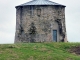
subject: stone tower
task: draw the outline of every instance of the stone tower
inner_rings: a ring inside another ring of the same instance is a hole
[[[15,39],[15,43],[19,43],[24,42],[24,43],[33,42],[67,42],[66,31],[65,16],[65,8],[66,6],[60,4],[47,0],[33,0],[31,1],[26,3],[18,6],[16,6],[16,28]]]

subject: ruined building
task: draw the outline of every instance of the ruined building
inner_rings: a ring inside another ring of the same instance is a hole
[[[60,4],[47,0],[33,0],[31,1],[18,6],[16,6],[16,28],[15,39],[15,43],[19,43],[24,42],[24,43],[31,42],[67,42],[66,35],[66,31],[65,16],[65,8],[66,6]]]

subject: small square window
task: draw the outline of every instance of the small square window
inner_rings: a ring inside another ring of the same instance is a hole
[[[41,9],[37,9],[37,15],[40,16],[41,14]]]

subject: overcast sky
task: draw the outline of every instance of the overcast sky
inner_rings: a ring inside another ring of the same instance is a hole
[[[32,0],[0,0],[0,44],[9,43],[14,43],[15,32],[16,22],[16,11],[15,6],[22,4],[26,2],[30,1]],[[67,36],[69,42],[80,42],[80,0],[68,0],[70,1],[66,0],[52,0],[50,1],[56,2],[61,4],[66,5],[66,22]]]

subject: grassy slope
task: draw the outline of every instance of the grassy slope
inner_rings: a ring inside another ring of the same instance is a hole
[[[23,44],[13,44],[7,45],[9,44],[1,45],[0,46],[0,60],[80,60],[80,56],[78,56],[74,54],[69,53],[68,51],[72,46],[76,46],[80,45],[80,43],[25,43]]]

